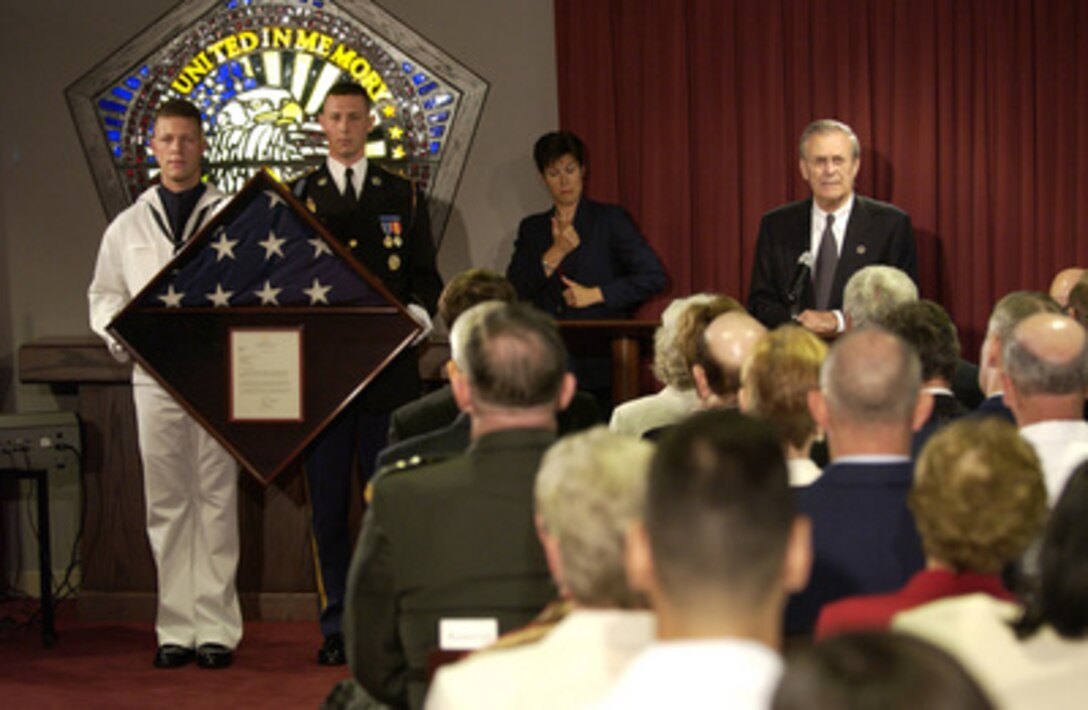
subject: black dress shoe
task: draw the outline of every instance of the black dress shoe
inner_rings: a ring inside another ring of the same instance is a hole
[[[325,666],[338,666],[346,664],[346,659],[343,636],[340,634],[333,634],[325,638],[322,646],[317,653],[318,663]]]
[[[198,667],[205,669],[220,669],[225,668],[231,665],[233,660],[233,651],[222,644],[214,643],[206,643],[198,646],[196,652],[196,659]]]
[[[193,649],[174,644],[165,644],[158,646],[153,662],[154,667],[163,669],[180,667],[190,662],[194,659],[194,653]]]

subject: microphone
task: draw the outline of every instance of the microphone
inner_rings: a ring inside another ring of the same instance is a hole
[[[814,259],[810,251],[806,251],[798,257],[796,270],[791,280],[787,293],[787,302],[792,305],[797,303],[806,283],[811,277],[813,263]]]

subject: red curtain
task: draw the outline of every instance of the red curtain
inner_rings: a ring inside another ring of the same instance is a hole
[[[588,194],[625,205],[665,263],[672,280],[670,291],[642,311],[652,317],[674,296],[711,289],[746,298],[759,219],[770,208],[809,194],[798,170],[798,134],[811,119],[833,116],[852,125],[864,146],[858,192],[897,204],[911,214],[917,235],[922,296],[943,303],[960,327],[967,357],[974,360],[991,306],[1003,293],[1022,288],[1046,290],[1058,269],[1077,264],[1088,266],[1088,218],[1088,2],[1074,0],[555,0],[561,126],[579,133],[588,144]]]

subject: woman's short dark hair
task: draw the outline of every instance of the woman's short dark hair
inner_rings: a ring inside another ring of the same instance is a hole
[[[1036,589],[1029,590],[1024,615],[1014,626],[1020,638],[1029,637],[1046,624],[1064,638],[1075,639],[1088,637],[1088,557],[1088,460],[1078,466],[1068,480],[1052,512],[1045,531],[1040,557],[1040,575]]]
[[[772,710],[910,710],[920,707],[929,710],[986,710],[995,707],[976,680],[948,653],[919,638],[898,633],[868,631],[836,635],[795,655],[782,678],[771,704]]]
[[[557,131],[545,134],[536,141],[533,152],[533,157],[539,172],[543,173],[547,167],[569,153],[580,166],[584,166],[584,144],[575,134],[569,131]]]

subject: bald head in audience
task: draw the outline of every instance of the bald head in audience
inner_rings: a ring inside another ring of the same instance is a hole
[[[1063,309],[1067,307],[1069,299],[1070,292],[1085,273],[1085,269],[1078,267],[1069,267],[1058,272],[1055,276],[1050,286],[1049,293],[1050,297]]]
[[[1053,299],[1043,293],[1031,291],[1014,291],[1001,298],[994,307],[988,322],[987,332],[980,351],[979,364],[979,385],[985,395],[989,397],[1002,392],[1003,348],[1017,324],[1029,316],[1038,313],[1060,313],[1061,309]]]
[[[879,328],[863,328],[849,332],[834,344],[821,370],[820,389],[809,394],[809,404],[816,422],[827,432],[832,460],[849,455],[880,454],[909,455],[911,434],[928,416],[932,400],[926,395],[920,395],[921,367],[917,353],[899,337]]]
[[[708,325],[701,338],[697,339],[695,360],[692,366],[692,374],[699,396],[705,408],[738,406],[738,394],[741,384],[741,368],[757,342],[767,331],[761,323],[744,311],[730,311],[718,316]]]
[[[1086,337],[1084,328],[1074,320],[1066,316],[1048,313],[1030,316],[1016,326],[1004,348],[1004,370],[1003,377],[1006,403],[1014,412],[1020,426],[1051,420],[1078,420],[1082,419],[1085,387]]]
[[[1018,324],[1004,346],[1004,402],[1012,410],[1023,437],[1033,445],[1042,463],[1048,493],[1052,502],[1058,497],[1074,467],[1088,457],[1088,424],[1083,419],[1084,395],[1086,387],[1086,348],[1088,337],[1080,324],[1067,316],[1049,313],[1030,316]]]

